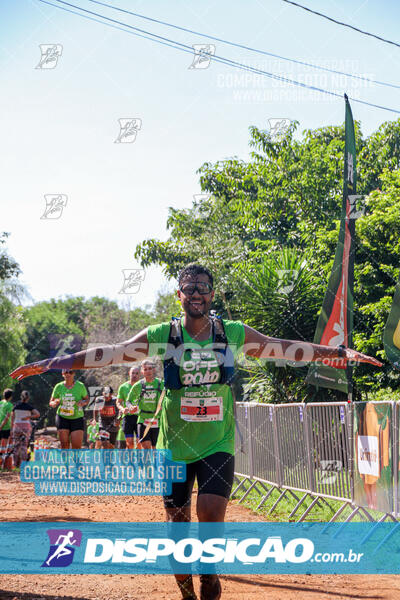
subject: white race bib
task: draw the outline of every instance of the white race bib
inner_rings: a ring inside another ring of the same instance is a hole
[[[150,426],[150,428],[157,428],[159,427],[158,420],[157,418],[151,418],[149,419],[145,419],[144,421],[144,425],[147,426],[145,427]]]
[[[63,416],[71,416],[74,414],[75,410],[75,402],[74,400],[70,400],[64,399],[62,402],[60,409],[60,414]]]
[[[181,397],[181,408],[180,415],[183,420],[190,422],[223,421],[223,397],[201,398],[195,398]]]

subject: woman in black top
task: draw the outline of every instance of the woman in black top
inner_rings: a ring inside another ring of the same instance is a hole
[[[13,443],[14,465],[15,467],[19,467],[22,461],[27,460],[27,449],[32,428],[31,420],[39,418],[40,414],[29,402],[30,398],[29,392],[25,390],[21,394],[21,401],[14,406],[12,414],[11,433]]]

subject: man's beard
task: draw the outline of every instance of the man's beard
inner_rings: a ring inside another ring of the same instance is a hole
[[[193,306],[191,302],[187,302],[186,306],[185,306],[187,314],[192,318],[198,319],[203,318],[203,317],[208,315],[209,311],[209,306],[205,303],[200,307],[197,308]]]

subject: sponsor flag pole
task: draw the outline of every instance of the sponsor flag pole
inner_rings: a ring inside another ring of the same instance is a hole
[[[400,369],[400,279],[396,286],[393,300],[390,312],[385,326],[383,338],[384,347],[388,360],[392,363],[395,368]]]
[[[357,178],[356,167],[356,147],[354,125],[351,108],[346,93],[345,96],[345,144],[343,196],[339,236],[333,266],[314,337],[314,343],[337,347],[352,347],[354,274],[355,232],[355,220],[358,216],[356,208],[356,182]],[[314,386],[334,389],[347,393],[349,402],[351,402],[353,390],[352,381],[352,369],[346,358],[326,360],[323,365],[314,363],[310,365],[306,381]]]

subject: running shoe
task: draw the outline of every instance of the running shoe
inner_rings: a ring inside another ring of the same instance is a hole
[[[221,597],[222,590],[219,578],[216,574],[209,575],[200,575],[200,600],[219,600]]]

